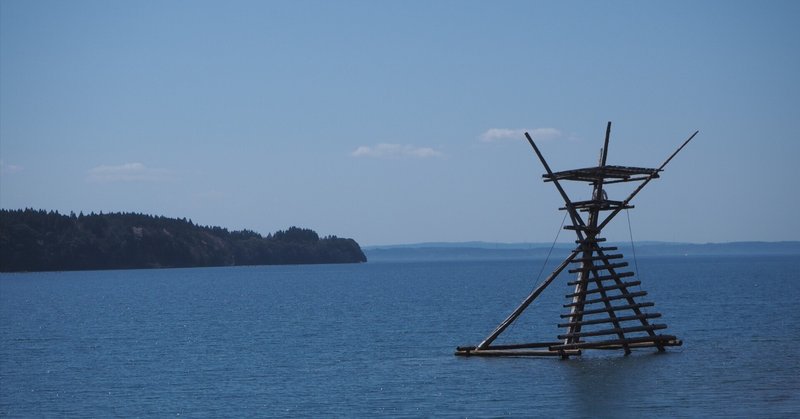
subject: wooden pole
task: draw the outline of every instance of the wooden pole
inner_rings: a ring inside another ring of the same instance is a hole
[[[623,202],[621,206],[612,211],[598,227],[601,231],[621,210],[625,208],[634,197],[661,171],[700,131],[695,131],[681,146],[666,159],[659,168],[654,170]]]
[[[550,284],[569,264],[573,258],[577,256],[579,252],[579,248],[572,251],[570,255],[536,288],[528,295],[525,299],[489,336],[476,347],[476,350],[486,349],[505,329],[519,317],[522,313]]]
[[[529,133],[525,132],[525,136],[537,155],[546,171],[551,177],[554,184],[565,202],[565,205],[569,213],[574,225],[585,226],[585,223],[573,206],[571,201],[558,180],[552,177],[553,173],[537,146],[536,146]],[[576,231],[581,241],[583,238],[582,233],[577,230]]]
[[[607,159],[609,142],[611,126],[611,121],[607,122],[607,127],[606,131],[604,144],[602,156],[600,164],[601,166],[605,166],[606,164]]]

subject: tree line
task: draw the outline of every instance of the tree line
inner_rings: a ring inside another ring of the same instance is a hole
[[[356,240],[329,236],[322,238],[313,230],[293,227],[264,236],[251,230],[232,231],[219,227],[200,226],[185,218],[178,219],[137,213],[61,214],[57,211],[27,209],[21,210],[1,209],[0,214],[0,272],[27,271],[120,269],[295,264],[342,263],[366,262],[366,258]]]

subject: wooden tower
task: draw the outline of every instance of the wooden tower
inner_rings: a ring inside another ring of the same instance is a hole
[[[683,343],[674,336],[655,333],[668,327],[664,324],[649,322],[660,317],[660,313],[646,311],[655,303],[640,300],[648,293],[639,289],[641,282],[635,278],[635,273],[624,269],[629,265],[615,247],[603,245],[606,240],[600,236],[603,229],[622,210],[633,208],[630,202],[651,180],[656,179],[664,168],[699,132],[693,134],[658,168],[615,166],[606,164],[611,125],[609,121],[606,132],[604,145],[598,166],[557,172],[553,172],[529,134],[524,134],[545,169],[544,181],[553,183],[566,204],[560,209],[568,212],[571,223],[563,228],[575,232],[577,245],[565,260],[537,287],[521,303],[489,336],[476,346],[458,347],[455,354],[462,356],[559,356],[563,358],[580,354],[583,349],[623,350],[627,356],[634,348],[654,347],[661,352],[668,346],[679,346]],[[557,337],[560,341],[496,345],[492,344],[565,269],[570,274],[577,274],[577,278],[567,284],[574,287],[566,297],[569,301],[563,306],[569,311],[561,316],[564,322],[557,324],[566,331]],[[592,187],[592,200],[572,201],[560,184],[565,181],[585,182]],[[638,184],[626,199],[621,201],[609,200],[604,189],[605,185],[625,182]]]

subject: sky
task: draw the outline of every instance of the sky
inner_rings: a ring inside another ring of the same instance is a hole
[[[310,227],[320,234],[355,238],[362,246],[437,241],[552,242],[563,219],[562,200],[552,184],[541,181],[544,170],[521,133],[528,130],[555,171],[595,165],[608,121],[613,121],[608,164],[656,167],[696,129],[701,132],[633,202],[636,208],[620,215],[606,229],[607,238],[688,242],[800,240],[800,168],[800,1],[714,1],[552,1],[71,1],[5,0],[0,3],[0,207],[83,212],[135,212],[191,219],[196,223],[268,233],[293,226]],[[574,199],[589,198],[587,185],[567,185]],[[620,185],[609,190],[610,199],[624,199],[632,185]],[[557,240],[574,240],[567,230]]]

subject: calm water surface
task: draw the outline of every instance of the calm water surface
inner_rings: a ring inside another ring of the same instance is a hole
[[[418,262],[335,265],[10,274],[0,275],[0,416],[192,416],[366,416],[709,417],[796,417],[800,412],[800,311],[793,308],[800,297],[799,256],[647,258],[638,260],[643,285],[672,333],[685,342],[662,355],[646,349],[625,357],[616,352],[587,353],[581,359],[463,358],[452,356],[456,345],[476,344],[500,322],[533,287],[542,261]],[[561,331],[555,326],[568,288],[566,275],[551,286],[507,334],[508,339],[542,338],[550,340]]]

